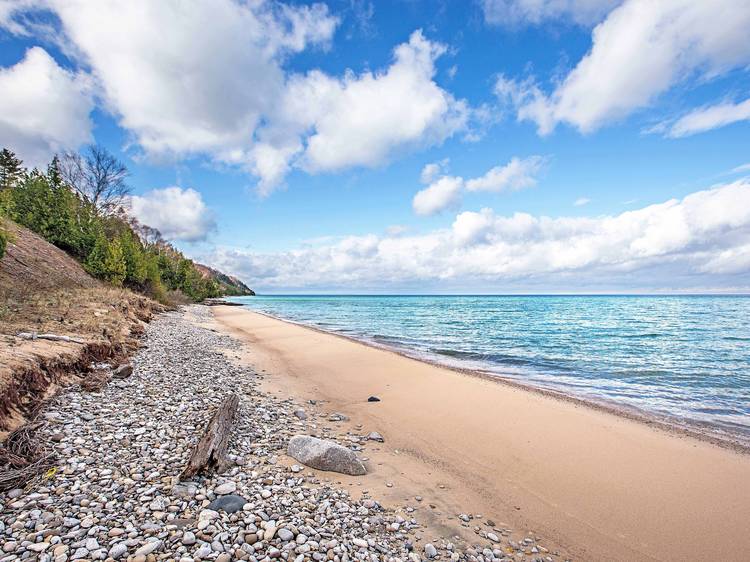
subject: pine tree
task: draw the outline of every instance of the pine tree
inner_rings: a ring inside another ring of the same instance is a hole
[[[26,171],[23,167],[23,163],[13,152],[4,147],[0,153],[0,190],[5,190],[14,187],[23,177]]]
[[[92,249],[88,255],[85,264],[86,270],[92,275],[99,278],[105,278],[106,272],[105,263],[109,250],[109,243],[103,233],[99,233],[96,239]]]
[[[124,280],[125,280],[127,268],[121,244],[118,238],[109,243],[107,255],[104,262],[105,272],[105,278],[111,283],[116,286],[122,286]]]
[[[146,281],[147,273],[145,255],[142,246],[130,229],[124,231],[119,237],[120,246],[121,246],[126,267],[126,274],[125,279],[127,283],[140,286]]]
[[[47,171],[47,177],[51,187],[54,189],[61,189],[65,184],[61,173],[59,157],[56,154],[48,166]]]

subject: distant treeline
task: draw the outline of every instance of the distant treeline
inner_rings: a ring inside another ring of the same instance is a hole
[[[0,214],[31,230],[76,258],[91,275],[117,286],[124,286],[148,295],[162,302],[180,301],[180,293],[190,300],[198,302],[206,298],[221,296],[224,292],[219,283],[203,275],[189,259],[162,238],[158,230],[140,224],[126,214],[123,206],[129,191],[125,183],[128,173],[126,167],[103,148],[91,145],[84,155],[71,153],[55,156],[44,172],[37,169],[28,170],[12,151],[4,148],[0,153]],[[5,251],[8,240],[0,225],[0,258]]]

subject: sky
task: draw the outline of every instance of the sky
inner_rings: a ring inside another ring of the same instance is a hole
[[[455,293],[750,292],[750,2],[739,0],[526,0],[270,2],[263,0],[0,0],[0,145],[13,149],[28,166],[45,166],[54,153],[99,143],[114,153],[131,169],[129,213],[161,232],[189,257],[238,276],[260,293]]]

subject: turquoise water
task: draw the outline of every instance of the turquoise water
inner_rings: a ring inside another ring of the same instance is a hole
[[[750,297],[718,296],[259,296],[234,299],[254,310],[345,335],[452,366],[485,371],[528,384],[553,389],[582,398],[613,403],[690,424],[698,424],[741,437],[743,441],[750,438]]]

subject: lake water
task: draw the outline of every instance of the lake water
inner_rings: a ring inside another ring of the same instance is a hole
[[[341,334],[454,367],[485,371],[519,382],[563,392],[581,398],[628,407],[690,425],[707,425],[716,430],[733,434],[746,441],[750,438],[750,297],[734,296],[258,296],[233,299],[256,311]]]

